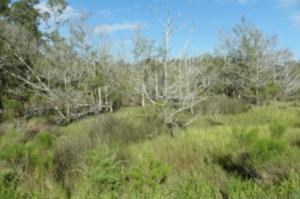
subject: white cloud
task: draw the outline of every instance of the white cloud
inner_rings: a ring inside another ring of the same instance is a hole
[[[101,14],[99,15],[103,18],[105,18],[122,17],[122,19],[124,15],[130,13],[131,13],[134,11],[130,8],[119,8],[115,9],[111,9],[113,10],[107,9],[102,9],[97,11],[97,14]]]
[[[235,2],[241,5],[244,5],[254,3],[259,1],[261,0],[213,0],[216,2],[220,4],[229,3],[233,3]]]
[[[297,6],[300,6],[300,0],[276,0],[278,4],[278,8],[286,10],[293,10],[288,12],[291,13],[292,13],[288,19],[292,21],[296,26],[300,26],[300,13],[299,9],[297,10],[294,9],[299,7]]]
[[[299,26],[300,24],[300,11],[296,13],[291,17],[290,18],[294,23],[295,25]]]
[[[260,0],[237,0],[238,4],[248,4],[253,3],[258,1]]]
[[[300,0],[276,0],[279,4],[281,6],[291,6],[295,5],[300,4]]]
[[[75,17],[79,15],[79,12],[69,5],[68,5],[61,16],[60,16],[59,20],[64,20],[69,19],[73,17]],[[37,8],[41,10],[41,11],[48,12],[52,15],[53,14],[47,6],[47,2],[45,1],[41,1],[40,3],[35,6]],[[52,20],[54,19],[50,18],[50,23],[54,21]]]
[[[103,10],[99,10],[98,13],[103,16],[103,17],[108,18],[112,16],[113,16],[113,11],[105,9],[101,9]]]
[[[125,23],[121,24],[119,23],[115,23],[117,24],[106,25],[108,24],[102,25],[100,25],[95,28],[94,32],[97,33],[110,32],[114,32],[122,30],[132,31],[136,28],[137,24]]]

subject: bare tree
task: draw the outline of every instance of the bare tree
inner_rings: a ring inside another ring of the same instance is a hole
[[[158,16],[156,12],[152,10],[153,13],[162,25],[164,29],[163,33],[160,39],[161,45],[160,54],[162,58],[159,62],[159,66],[161,67],[161,76],[157,82],[161,82],[161,87],[159,87],[159,92],[158,100],[155,100],[155,96],[149,94],[149,84],[145,86],[145,94],[148,100],[160,107],[163,122],[173,127],[177,122],[176,115],[181,112],[190,110],[193,111],[193,107],[197,104],[206,99],[209,95],[206,91],[210,85],[212,78],[210,69],[211,65],[199,65],[191,59],[188,59],[184,52],[188,44],[191,35],[191,31],[186,42],[178,56],[174,58],[171,58],[171,49],[172,51],[171,37],[181,28],[177,24],[180,18],[180,14],[174,20],[169,12],[166,22],[164,21]],[[185,124],[190,124],[190,121]]]
[[[291,61],[291,59],[292,53],[287,50],[283,50],[285,51],[279,51],[276,56],[276,57],[282,61],[278,64],[279,76],[278,80],[279,79],[278,83],[283,85],[282,90],[281,90],[283,94],[285,100],[289,98],[299,97],[297,95],[297,91],[299,91],[300,87],[300,64],[294,61]]]
[[[136,67],[136,72],[137,76],[136,79],[137,85],[136,89],[140,96],[141,100],[140,104],[142,105],[140,106],[145,106],[145,94],[146,74],[149,69],[151,62],[153,61],[152,58],[153,49],[152,42],[143,35],[144,28],[142,25],[138,25],[136,29],[135,34],[132,38],[132,41],[134,45],[132,52],[133,53],[134,61],[133,65]]]
[[[60,123],[67,123],[81,116],[89,113],[94,110],[89,110],[82,112],[80,107],[88,101],[88,91],[85,85],[85,81],[87,78],[86,65],[79,53],[71,42],[67,40],[59,42],[55,45],[49,45],[44,48],[40,47],[37,49],[36,41],[27,30],[11,25],[6,26],[6,36],[3,42],[5,44],[7,51],[14,56],[8,60],[3,59],[3,62],[13,63],[11,65],[15,70],[6,70],[15,78],[25,83],[19,86],[25,86],[25,89],[31,90],[35,95],[45,99],[50,107],[58,113],[57,122]],[[25,67],[26,74],[23,72],[19,72],[19,66]]]

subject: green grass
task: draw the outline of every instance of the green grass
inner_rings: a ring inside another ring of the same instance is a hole
[[[9,123],[3,124],[4,134],[0,136],[0,198],[300,198],[300,124],[299,120],[300,108],[292,103],[282,103],[276,102],[271,105],[260,107],[252,107],[249,111],[233,115],[201,115],[188,129],[174,128],[174,138],[170,138],[169,129],[161,124],[155,117],[155,113],[148,110],[152,107],[130,107],[122,109],[117,112],[88,118],[64,127],[49,127],[44,119],[37,119],[23,123],[24,129],[14,129],[15,125]],[[187,121],[194,116],[184,115],[179,116]],[[33,130],[38,131],[31,137],[27,134]],[[215,125],[215,121],[223,125]]]

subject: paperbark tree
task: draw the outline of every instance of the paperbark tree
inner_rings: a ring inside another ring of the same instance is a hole
[[[280,74],[280,78],[279,83],[281,83],[283,86],[283,90],[282,90],[285,101],[286,100],[290,98],[295,98],[299,97],[300,81],[300,62],[290,61],[290,56],[291,56],[289,52],[285,52],[285,61],[287,58],[287,60],[284,64],[283,62],[284,65],[279,66],[281,70]]]
[[[103,100],[103,103],[107,110],[113,111],[112,97],[113,93],[117,91],[118,85],[118,80],[116,76],[117,71],[114,58],[113,57],[110,52],[112,47],[113,43],[111,39],[109,39],[109,35],[106,33],[101,33],[103,34],[99,35],[100,42],[97,53],[97,74],[98,80],[100,80],[97,85],[98,89],[98,95],[100,100],[101,98],[101,104]],[[103,92],[103,97],[102,95]]]
[[[46,5],[50,12],[51,13],[46,13],[46,23],[48,27],[47,28],[48,32],[50,29],[50,32],[45,35],[49,38],[50,38],[54,45],[62,39],[59,33],[60,28],[68,22],[68,19],[63,19],[62,16],[64,13],[64,12],[69,4],[63,0],[49,0]]]
[[[186,42],[178,56],[172,59],[171,54],[172,47],[171,40],[174,35],[180,28],[177,23],[178,23],[180,16],[179,14],[174,20],[169,13],[166,21],[164,21],[153,11],[154,14],[163,26],[164,30],[161,39],[160,37],[161,45],[160,54],[162,58],[158,64],[161,68],[161,76],[158,81],[161,83],[158,100],[154,100],[154,97],[149,95],[147,86],[146,84],[145,93],[148,99],[159,107],[161,107],[162,121],[170,127],[176,125],[177,121],[176,117],[178,113],[189,110],[193,111],[193,107],[209,97],[208,89],[211,84],[213,70],[209,69],[211,65],[203,65],[192,61],[192,59],[187,59],[184,52],[188,44],[191,33],[191,31]],[[193,120],[186,122],[187,126]]]
[[[19,1],[13,2],[11,5],[11,11],[9,17],[9,21],[13,23],[14,24],[22,26],[26,28],[35,37],[37,41],[37,45],[41,44],[40,43],[41,33],[38,27],[42,18],[42,16],[38,9],[34,8],[39,2],[39,0],[21,0]]]
[[[10,11],[9,4],[10,6],[11,1],[9,0],[0,0],[0,21],[2,20],[6,20],[9,15]]]
[[[277,37],[276,35],[269,36],[265,35],[250,22],[248,22],[243,16],[241,24],[237,24],[232,31],[232,36],[223,41],[223,48],[226,51],[225,58],[231,62],[227,64],[226,70],[228,75],[231,79],[231,83],[234,88],[234,91],[242,93],[245,96],[255,98],[257,104],[262,104],[265,98],[264,93],[268,87],[274,84],[276,80],[276,76],[274,69],[281,60],[276,58],[276,53]]]
[[[132,37],[132,41],[134,45],[132,52],[133,53],[134,61],[133,65],[136,67],[136,72],[137,76],[136,80],[137,88],[136,86],[137,92],[140,96],[141,99],[140,104],[141,106],[145,106],[145,88],[147,71],[145,70],[148,70],[152,60],[152,56],[153,48],[152,42],[143,35],[144,28],[140,25],[138,25],[136,29],[135,35]]]
[[[85,88],[85,80],[89,78],[86,74],[86,66],[74,45],[67,40],[64,42],[60,42],[55,46],[48,46],[45,49],[41,47],[37,48],[36,41],[35,39],[28,30],[14,25],[10,25],[6,27],[6,36],[4,40],[1,40],[6,48],[7,54],[11,54],[13,56],[5,58],[4,56],[0,62],[10,64],[11,70],[4,70],[15,79],[23,83],[19,85],[19,88],[25,87],[26,89],[31,91],[33,95],[38,96],[46,100],[49,106],[58,113],[57,122],[61,124],[66,124],[81,116],[89,113],[93,113],[94,110],[80,111],[81,107],[88,102],[88,92]],[[22,66],[24,68],[21,72],[18,66]]]

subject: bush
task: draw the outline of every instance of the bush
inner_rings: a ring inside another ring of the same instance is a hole
[[[218,188],[212,185],[203,179],[202,179],[196,174],[190,176],[185,179],[181,179],[183,180],[175,186],[174,190],[172,190],[173,196],[172,198],[177,199],[182,199],[187,198],[191,199],[206,198],[212,198],[219,199],[223,198]]]
[[[47,149],[53,147],[55,143],[56,139],[56,136],[50,133],[46,132],[44,133],[40,133],[35,136],[35,139],[38,144],[42,147]]]
[[[124,173],[122,167],[121,162],[117,162],[115,161],[116,155],[117,154],[115,150],[111,149],[107,146],[104,145],[88,153],[88,157],[87,160],[89,163],[87,170],[84,171],[84,176],[85,176],[91,180],[94,185],[100,191],[109,190],[107,191],[116,190],[122,186],[124,177]]]
[[[21,192],[17,189],[18,181],[18,174],[12,171],[2,171],[0,174],[0,198],[3,199],[17,199],[21,198]]]
[[[267,198],[276,198],[276,193],[273,189],[274,187],[270,185],[269,187],[265,188],[263,184],[254,182],[255,181],[249,180],[233,179],[228,183],[227,188],[227,190],[228,198],[233,199],[248,199]]]
[[[25,143],[22,142],[22,134],[24,133],[12,130],[8,132],[7,131],[0,145],[0,161],[4,162],[7,167],[12,169],[15,171],[24,171],[30,173],[36,171],[36,174],[41,175],[45,173],[47,169],[53,168],[53,150],[49,144],[49,143],[44,141],[46,137],[52,137],[52,139],[56,139],[48,133],[44,133],[43,135],[37,135],[37,140]]]
[[[259,139],[258,134],[259,134],[259,130],[257,129],[251,129],[251,130],[245,133],[241,133],[238,138],[239,143],[245,146],[250,146],[253,142],[254,144],[256,140]]]
[[[98,147],[104,145],[111,146],[115,144],[123,147],[128,144],[145,140],[147,135],[152,133],[158,127],[142,120],[131,117],[116,116],[108,114],[104,116],[101,116],[90,124],[87,124],[83,132],[76,132],[76,128],[76,124],[65,129],[69,131],[75,131],[75,132],[66,132],[57,139],[55,150],[55,157],[56,173],[57,179],[70,183],[65,187],[69,187],[72,189],[75,179],[79,179],[80,174],[78,171],[78,164],[83,161],[83,157],[85,153]]]
[[[286,131],[288,127],[284,124],[281,123],[277,121],[275,122],[274,123],[270,125],[271,137],[276,138],[280,138]]]
[[[161,161],[157,159],[152,156],[147,156],[149,157],[144,157],[142,161],[136,162],[134,162],[132,166],[129,169],[128,177],[129,177],[130,182],[134,188],[134,189],[138,190],[142,192],[145,189],[149,188],[151,189],[162,183],[166,180],[170,167]]]
[[[288,179],[285,180],[281,182],[278,190],[278,194],[280,197],[281,198],[288,198],[295,199],[300,198],[300,176],[299,172],[291,171],[289,175]]]
[[[258,140],[252,145],[250,155],[250,159],[253,163],[258,162],[266,162],[278,155],[279,155],[288,149],[289,145],[288,144],[285,140],[275,140],[268,138],[262,138]]]

